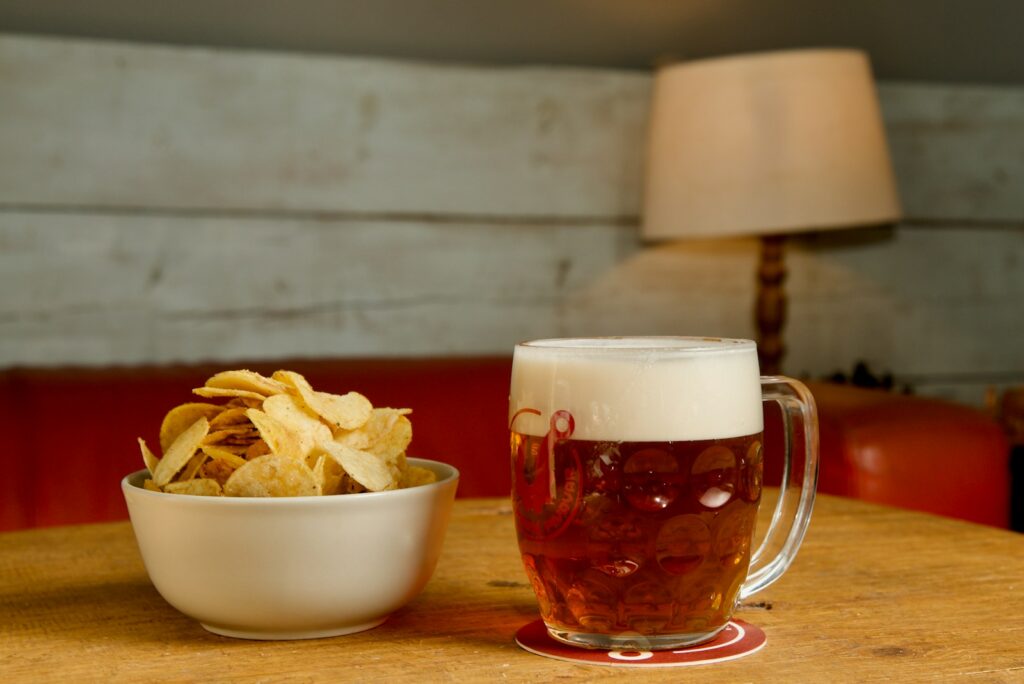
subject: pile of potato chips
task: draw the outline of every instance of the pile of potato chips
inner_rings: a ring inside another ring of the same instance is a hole
[[[408,409],[374,408],[364,396],[353,391],[342,396],[316,391],[302,375],[289,371],[277,371],[269,378],[248,370],[233,370],[216,374],[193,393],[205,398],[227,398],[224,404],[197,402],[179,405],[167,413],[160,428],[159,440],[163,457],[158,459],[140,437],[139,444],[151,478],[144,481],[147,489],[172,493],[213,496],[258,497],[310,496],[383,491],[435,482],[434,472],[407,463],[405,451],[413,436]]]

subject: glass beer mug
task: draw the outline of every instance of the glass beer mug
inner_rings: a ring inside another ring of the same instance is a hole
[[[714,338],[650,337],[539,340],[515,346],[510,396],[513,505],[521,555],[549,634],[559,641],[588,648],[657,650],[683,647],[711,639],[728,624],[737,603],[778,579],[792,562],[806,530],[814,500],[818,466],[817,418],[813,398],[801,383],[784,377],[760,377],[754,342]],[[751,550],[762,486],[763,400],[779,402],[785,425],[785,461],[782,488],[771,524],[761,545]],[[794,463],[794,440],[802,446]]]

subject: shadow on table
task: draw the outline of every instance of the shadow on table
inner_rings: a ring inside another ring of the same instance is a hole
[[[492,604],[472,606],[454,605],[452,610],[440,609],[435,605],[429,610],[418,610],[415,603],[397,612],[385,623],[384,628],[395,632],[400,638],[421,640],[442,638],[470,646],[491,646],[514,643],[514,635],[519,628],[539,618],[537,606],[531,595],[530,600],[511,597],[506,601],[496,601]]]
[[[182,646],[201,644],[221,650],[270,643],[221,637],[207,632],[193,619],[177,611],[162,598],[145,576],[137,578],[97,584],[71,584],[41,586],[31,592],[15,594],[0,588],[0,624],[19,625],[25,634],[51,635],[58,633],[70,642],[85,643],[113,639],[144,651],[173,644]],[[536,602],[517,585],[496,593],[493,601],[467,606],[456,598],[422,597],[393,614],[382,626],[367,632],[329,639],[286,642],[293,645],[325,643],[336,641],[388,640],[421,643],[433,641],[458,643],[469,646],[513,645],[515,631],[538,617]]]

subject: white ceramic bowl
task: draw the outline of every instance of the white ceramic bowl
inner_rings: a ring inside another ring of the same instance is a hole
[[[437,483],[393,491],[321,497],[267,498],[231,498],[179,495],[148,491],[141,486],[149,471],[138,471],[122,479],[122,488],[144,564],[157,591],[175,608],[199,621],[209,631],[226,636],[256,639],[292,639],[325,637],[362,631],[376,626],[422,591],[434,570],[441,549],[460,473],[454,467],[434,461],[409,458],[409,462],[436,472]]]

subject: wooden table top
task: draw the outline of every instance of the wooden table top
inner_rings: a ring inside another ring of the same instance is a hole
[[[165,603],[148,581],[128,522],[0,534],[0,680],[126,681],[323,680],[393,681],[404,678],[415,681],[599,679],[627,675],[621,668],[576,665],[529,654],[513,643],[515,630],[538,616],[518,555],[509,505],[505,500],[458,500],[438,569],[424,593],[378,628],[361,634],[312,641],[266,642],[235,640],[212,635]],[[644,671],[644,679],[701,682],[779,681],[792,682],[917,681],[1024,682],[1024,535],[821,495],[803,548],[787,576],[748,602],[736,615],[763,628],[769,639],[764,650],[739,660],[695,667]]]

